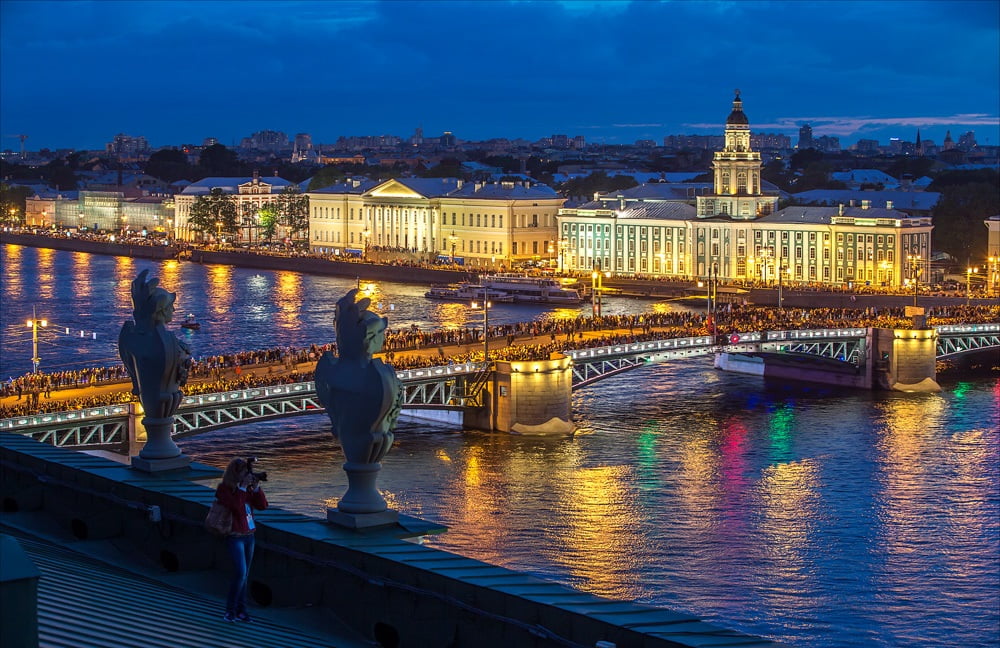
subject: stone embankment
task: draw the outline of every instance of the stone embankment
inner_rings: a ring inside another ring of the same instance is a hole
[[[360,281],[386,281],[426,285],[452,283],[475,279],[476,271],[427,267],[417,265],[334,260],[307,256],[292,256],[261,254],[239,251],[213,250],[166,245],[127,244],[85,239],[0,231],[0,243],[109,255],[161,260],[179,258],[199,263],[356,278]],[[832,308],[901,307],[913,304],[913,295],[838,291],[803,290],[787,287],[781,292],[781,305],[790,308]],[[705,287],[699,288],[694,281],[676,280],[663,281],[616,277],[602,281],[607,294],[642,299],[675,300],[696,308],[705,305]],[[718,289],[718,301],[721,308],[730,303],[735,307],[743,303],[764,306],[779,306],[779,292],[778,288],[745,288],[722,284]],[[995,304],[996,299],[974,298],[968,301],[964,295],[921,295],[917,296],[919,305],[926,307],[962,305],[968,302],[975,305]],[[588,277],[582,276],[581,281],[586,285]]]

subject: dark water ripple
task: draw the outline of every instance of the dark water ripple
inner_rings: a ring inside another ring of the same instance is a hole
[[[605,596],[635,599],[685,611],[726,626],[809,648],[999,646],[1000,623],[1000,381],[995,376],[945,383],[941,394],[915,395],[846,392],[828,387],[784,384],[717,372],[704,360],[651,366],[604,380],[573,395],[578,434],[563,439],[456,431],[412,420],[403,420],[379,481],[391,507],[449,525],[449,533],[427,540],[430,545],[537,574]],[[115,357],[112,341],[129,312],[128,284],[140,268],[149,267],[179,294],[179,312],[193,311],[206,325],[191,339],[200,354],[325,341],[332,326],[332,303],[355,281],[187,264],[161,264],[5,246],[1,251],[0,374],[23,371],[31,358],[23,322],[34,302],[49,319],[100,332],[97,344],[56,339],[41,349],[43,368]],[[321,517],[347,488],[340,457],[323,416],[306,416],[217,431],[180,441],[186,452],[218,466],[235,456],[254,453],[271,476],[266,489],[273,504]],[[427,304],[417,286],[380,286],[394,325],[461,326],[479,319],[459,304]],[[512,321],[551,316],[546,311],[498,307],[490,319]],[[652,305],[622,300],[610,305],[619,312],[637,312]]]

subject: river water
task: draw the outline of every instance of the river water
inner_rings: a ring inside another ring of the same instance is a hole
[[[998,646],[1000,631],[1000,379],[995,374],[943,379],[942,393],[918,395],[858,392],[776,382],[716,372],[707,358],[649,366],[601,381],[574,394],[574,414],[580,429],[573,437],[541,438],[449,429],[410,419],[402,420],[378,482],[392,508],[450,526],[447,533],[426,540],[430,545],[559,581],[603,596],[634,599],[688,612],[728,627],[802,646]],[[212,266],[152,262],[5,246],[2,250],[2,375],[21,373],[31,363],[22,320],[35,304],[39,316],[99,334],[97,340],[58,334],[40,347],[43,369],[113,360],[116,332],[130,311],[127,283],[146,266],[178,295],[178,312],[194,311],[204,328],[190,337],[197,354],[330,341],[333,303],[354,281]],[[339,457],[324,416],[306,416],[208,433],[181,441],[185,452],[215,466],[241,454],[256,454],[271,477],[266,488],[272,504],[321,517],[347,488]],[[376,297],[395,326],[465,326],[482,321],[462,305],[425,302],[421,287],[384,284]],[[499,322],[576,314],[498,305],[490,320]],[[605,312],[634,312],[671,305],[610,299]]]

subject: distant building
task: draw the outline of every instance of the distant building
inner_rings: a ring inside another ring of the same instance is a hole
[[[765,149],[774,149],[783,150],[791,148],[791,140],[789,136],[783,134],[771,133],[763,133],[759,134],[751,134],[751,147],[756,150]]]
[[[106,153],[110,154],[122,161],[138,161],[147,158],[150,148],[145,137],[139,136],[135,137],[123,134],[119,134],[114,137],[112,141],[106,144],[105,149]]]
[[[289,137],[284,133],[279,131],[267,130],[256,132],[249,137],[241,139],[240,147],[244,149],[269,152],[277,152],[290,149]]]
[[[452,178],[399,178],[383,181],[354,180],[308,193],[310,201],[310,249],[320,253],[363,256],[370,246],[408,252],[428,260],[449,260],[454,258],[466,266],[506,267],[527,262],[555,260],[556,215],[564,200],[548,186],[525,182],[475,183]]]
[[[957,145],[960,150],[967,152],[971,151],[977,147],[978,145],[973,131],[969,131],[960,136]]]
[[[799,130],[799,138],[797,146],[799,150],[814,148],[812,129],[809,124],[804,124]]]

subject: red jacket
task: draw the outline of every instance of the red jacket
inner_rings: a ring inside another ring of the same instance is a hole
[[[240,489],[234,491],[221,483],[216,491],[216,499],[225,507],[230,510],[233,516],[232,529],[231,534],[244,535],[252,533],[256,530],[251,527],[252,509],[263,510],[267,508],[268,504],[263,490],[258,487],[254,492]]]

